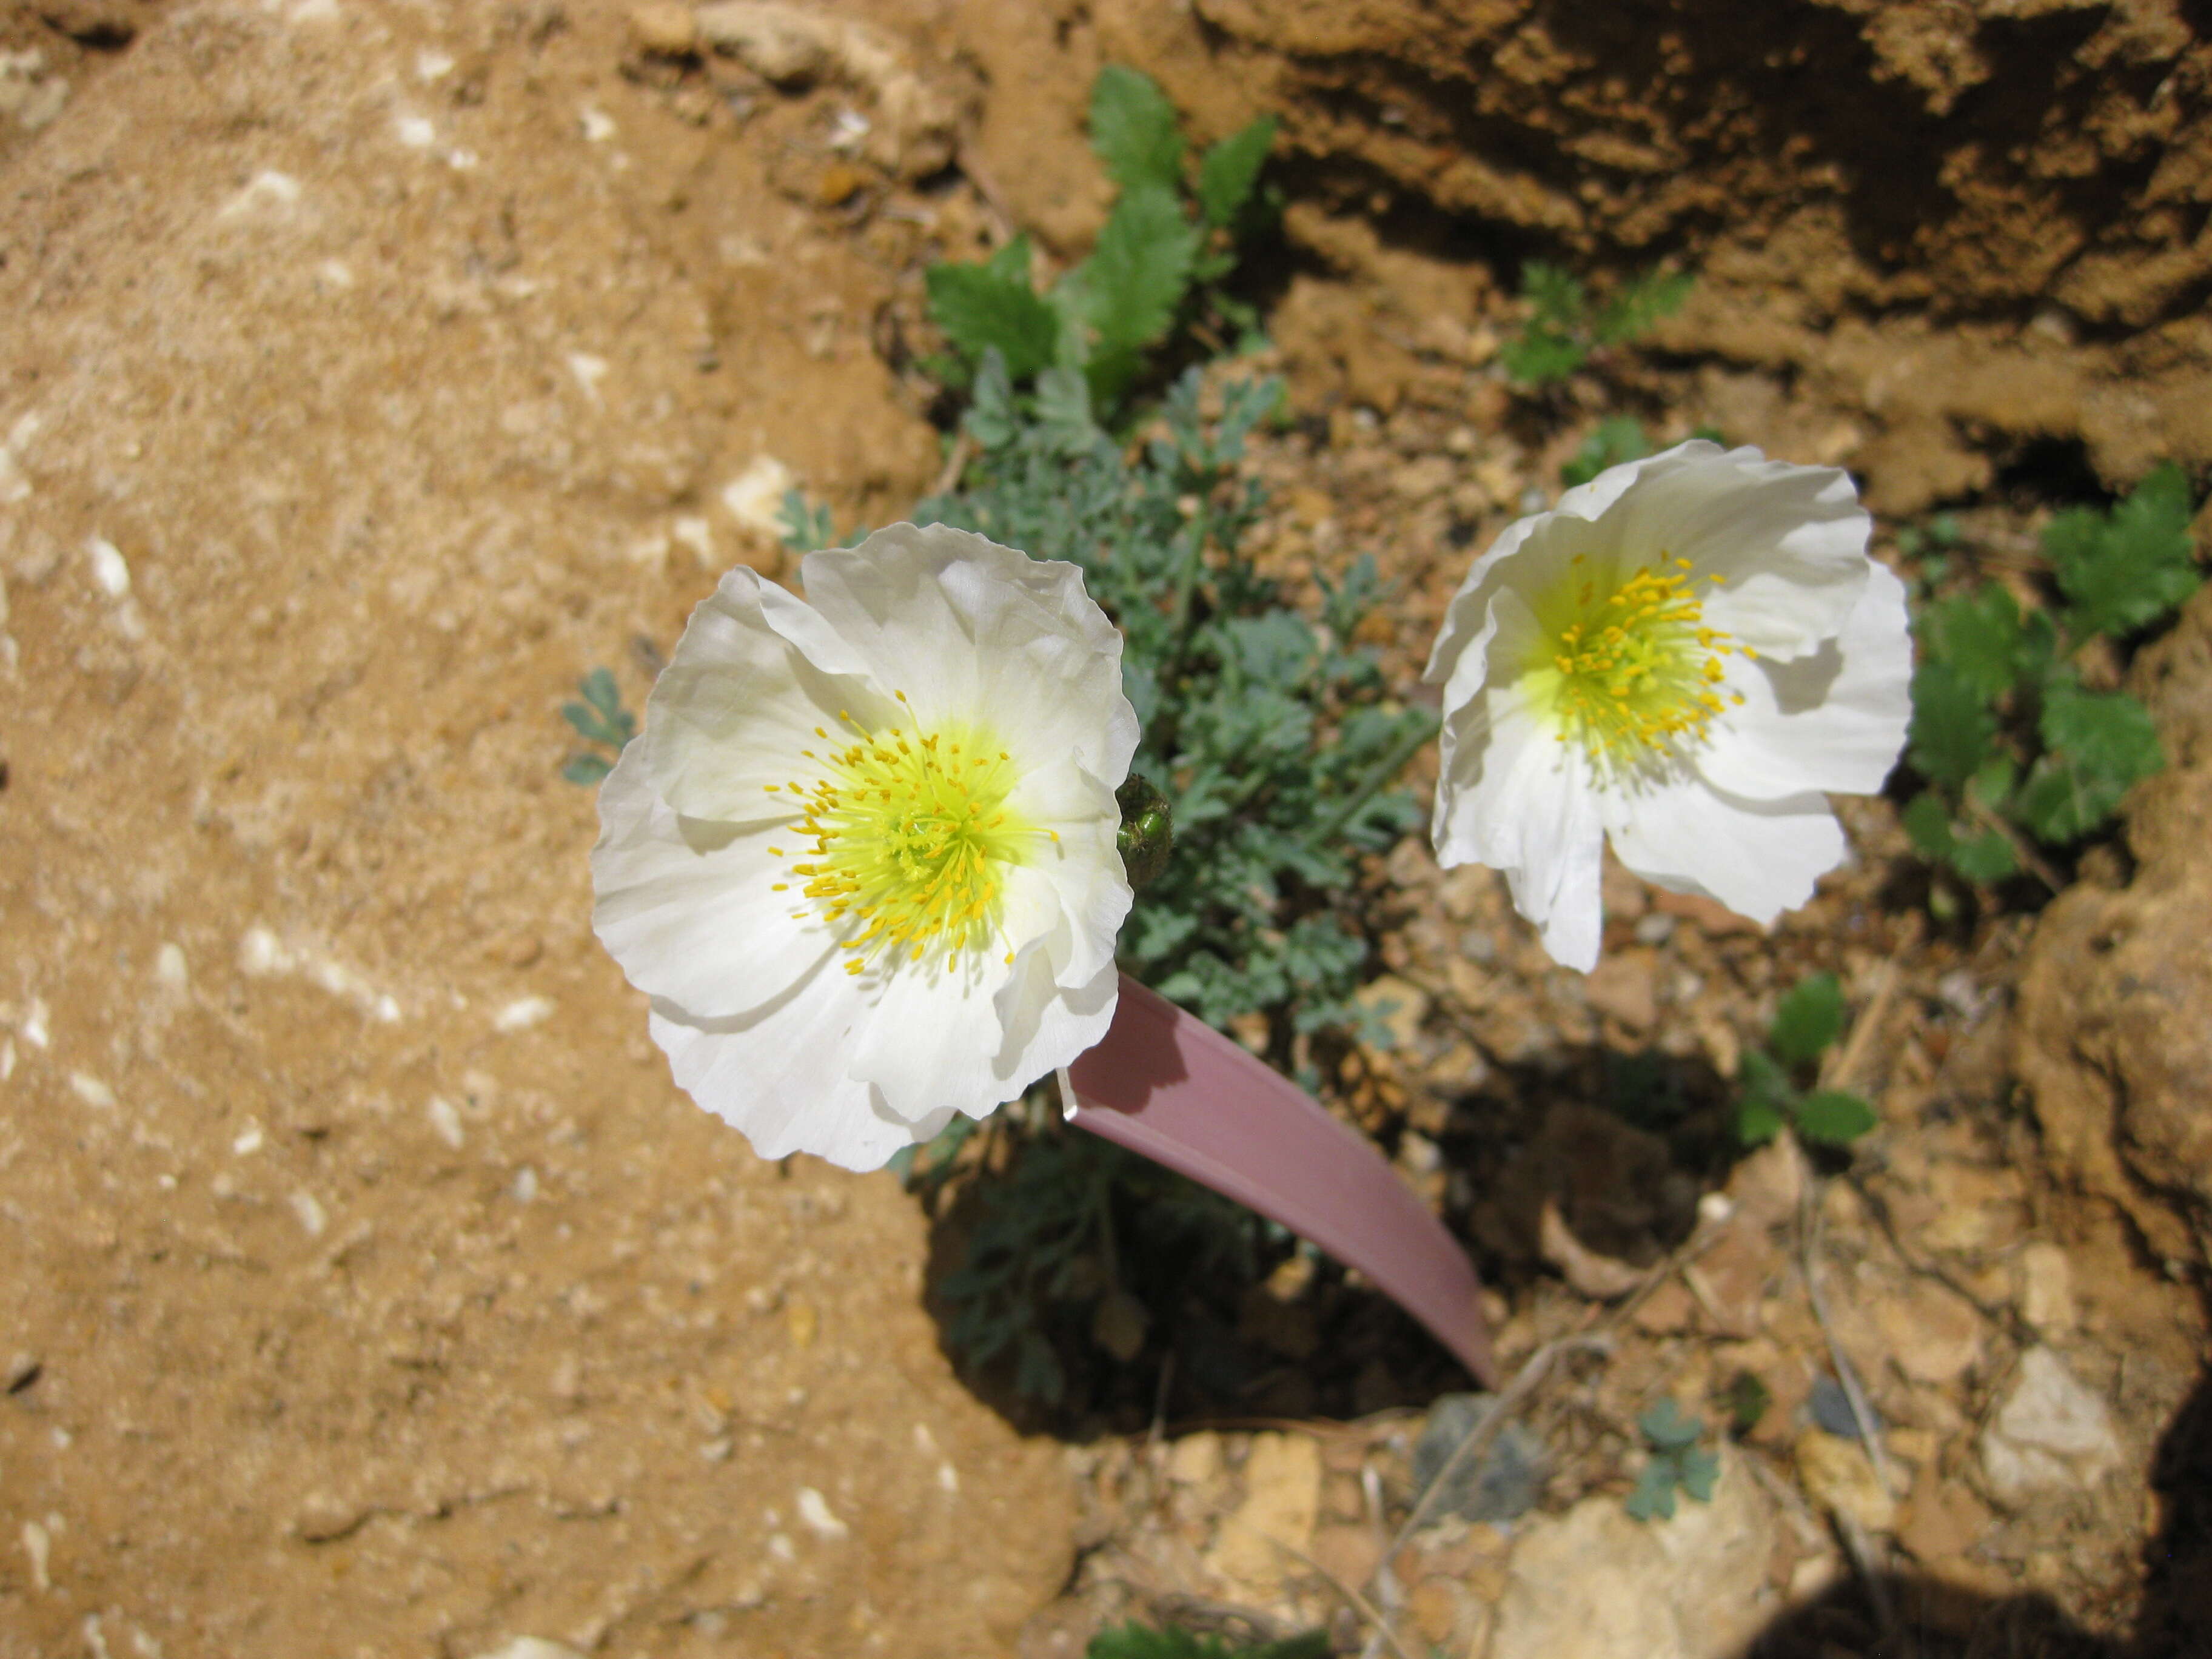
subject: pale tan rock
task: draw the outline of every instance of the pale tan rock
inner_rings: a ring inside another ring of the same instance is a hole
[[[1801,1483],[1817,1505],[1850,1519],[1869,1533],[1887,1533],[1895,1527],[1897,1504],[1883,1487],[1863,1446],[1858,1442],[1813,1428],[1801,1436],[1794,1447],[1794,1462]]]
[[[1721,1474],[1710,1504],[1682,1499],[1673,1519],[1642,1524],[1627,1516],[1618,1496],[1587,1498],[1563,1515],[1529,1522],[1515,1546],[1486,1659],[1731,1659],[1778,1605],[1765,1577],[1777,1522],[1771,1505],[1733,1447],[1723,1447]]]
[[[1207,1566],[1240,1595],[1264,1606],[1280,1596],[1285,1578],[1303,1570],[1300,1563],[1280,1545],[1309,1553],[1320,1508],[1323,1470],[1318,1444],[1310,1436],[1265,1432],[1255,1437],[1243,1472],[1243,1496],[1237,1510],[1224,1519],[1216,1542],[1206,1559]]]
[[[2077,1317],[2071,1261],[2065,1251],[2056,1244],[2039,1241],[2024,1245],[2014,1261],[2018,1306],[2022,1319],[2042,1335],[2061,1335],[2073,1329]]]
[[[649,54],[674,58],[687,56],[696,50],[699,41],[697,27],[691,9],[678,0],[653,0],[633,7],[628,17],[632,38],[641,51]]]
[[[1984,1431],[1980,1446],[1982,1464],[1992,1493],[2002,1503],[2021,1505],[2044,1492],[2093,1486],[2122,1462],[2123,1452],[2110,1413],[2104,1401],[2083,1385],[2053,1350],[2040,1345],[2026,1352],[2008,1395]]]
[[[1909,1281],[1899,1294],[1875,1302],[1871,1318],[1892,1360],[1905,1375],[1917,1382],[1940,1385],[1954,1382],[1981,1358],[1985,1324],[1972,1305],[1934,1279],[1917,1278]]]
[[[1203,1486],[1219,1478],[1223,1460],[1220,1435],[1210,1430],[1201,1430],[1186,1435],[1174,1442],[1170,1453],[1169,1471],[1171,1478],[1182,1485]]]

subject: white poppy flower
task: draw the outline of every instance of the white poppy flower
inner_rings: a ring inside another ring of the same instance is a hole
[[[962,530],[895,525],[848,551],[813,552],[803,563],[806,602],[738,568],[695,612],[647,702],[646,726],[601,787],[602,836],[592,854],[596,931],[632,981],[653,998],[650,1029],[686,1091],[744,1132],[764,1157],[809,1151],[850,1169],[872,1169],[963,1113],[981,1117],[1102,1038],[1117,1003],[1115,939],[1133,897],[1118,854],[1115,799],[1139,736],[1135,712],[1121,690],[1121,640],[1069,563],[1039,562]]]
[[[1707,896],[1762,923],[1810,896],[1816,877],[1842,861],[1846,844],[1823,793],[1877,792],[1899,754],[1908,721],[1911,656],[1902,583],[1865,551],[1871,526],[1844,471],[1766,460],[1759,451],[1693,441],[1609,471],[1564,495],[1555,509],[1516,521],[1475,564],[1451,602],[1425,676],[1444,684],[1441,771],[1431,832],[1444,866],[1475,861],[1504,871],[1515,901],[1557,961],[1588,971],[1600,953],[1601,853],[1607,836],[1623,865],[1660,887]]]

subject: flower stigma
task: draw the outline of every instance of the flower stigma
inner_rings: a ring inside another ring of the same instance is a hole
[[[813,842],[788,869],[824,921],[860,925],[843,945],[846,973],[857,975],[878,952],[892,962],[944,949],[950,971],[962,950],[987,948],[999,933],[1005,870],[1024,862],[1040,839],[1059,839],[1022,821],[1005,805],[1019,776],[1008,754],[974,726],[948,726],[929,732],[868,729],[841,710],[848,732],[836,739],[819,726],[826,751],[801,750],[823,773],[812,785],[766,786],[799,798],[805,816],[794,833]]]
[[[1585,556],[1577,555],[1536,607],[1540,638],[1527,667],[1536,706],[1550,711],[1559,743],[1579,742],[1598,770],[1628,769],[1704,740],[1715,717],[1745,700],[1741,693],[1723,691],[1725,658],[1732,653],[1751,659],[1756,653],[1705,623],[1691,561],[1662,553],[1656,563],[1639,566],[1609,589],[1584,572]]]

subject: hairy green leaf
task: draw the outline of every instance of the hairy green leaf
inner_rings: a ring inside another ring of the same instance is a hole
[[[1923,615],[1920,631],[1927,649],[1984,706],[1994,704],[2021,676],[2024,641],[2019,605],[2004,588],[1992,582],[1934,603]]]
[[[1171,190],[1158,185],[1140,184],[1125,189],[1103,230],[1091,256],[1086,262],[1088,316],[1103,349],[1135,349],[1154,344],[1165,336],[1187,288],[1199,238]]]
[[[1780,1000],[1767,1042],[1768,1050],[1785,1066],[1809,1065],[1840,1036],[1844,1012],[1844,999],[1835,975],[1823,972],[1805,977]]]
[[[950,342],[970,359],[980,359],[988,349],[1001,353],[1010,378],[1017,381],[1028,378],[1055,359],[1060,323],[1051,305],[1030,289],[1025,274],[1017,276],[988,264],[939,264],[924,272],[932,316]]]
[[[2060,586],[2071,603],[2066,621],[2077,640],[2096,633],[2123,634],[2149,625],[2187,599],[2201,582],[2189,529],[2192,507],[2190,487],[2179,468],[2168,462],[2156,469],[2107,514],[2081,507],[2059,515],[2046,528],[2042,544]]]
[[[2063,681],[2046,693],[2039,731],[2048,751],[2034,766],[2017,793],[2015,809],[2021,822],[2039,839],[2057,846],[2075,841],[2101,825],[2116,810],[2130,787],[2161,769],[2165,759],[2148,710],[2126,692],[2092,693]]]
[[[1845,1146],[1875,1128],[1880,1121],[1869,1103],[1858,1096],[1843,1091],[1824,1090],[1809,1093],[1798,1103],[1796,1115],[1796,1127],[1805,1139],[1817,1144]]]
[[[1204,220],[1210,227],[1226,228],[1233,223],[1249,200],[1278,128],[1275,118],[1267,114],[1211,147],[1201,160],[1196,193]]]
[[[1151,76],[1127,66],[1110,64],[1102,69],[1094,82],[1090,112],[1091,141],[1115,182],[1127,190],[1148,186],[1172,191],[1180,184],[1183,141],[1175,108]]]
[[[1920,662],[1911,680],[1912,714],[1908,732],[1908,756],[1912,765],[1929,781],[1954,790],[1962,787],[1988,758],[1997,732],[1996,722],[1980,696],[1947,660],[1932,656]]]

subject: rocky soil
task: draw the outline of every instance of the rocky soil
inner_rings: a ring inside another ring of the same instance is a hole
[[[635,998],[588,935],[589,793],[562,782],[559,704],[589,666],[613,666],[634,708],[689,607],[733,559],[781,571],[772,508],[788,483],[868,523],[902,514],[937,471],[920,271],[1032,227],[1062,258],[1079,252],[1107,196],[1080,137],[1083,90],[1101,60],[1140,62],[1211,131],[1266,106],[1284,116],[1291,196],[1271,325],[1298,419],[1255,455],[1277,495],[1262,556],[1294,584],[1373,550],[1399,586],[1378,635],[1403,689],[1457,574],[1607,411],[1853,467],[1892,516],[1952,502],[1984,568],[2016,572],[2050,504],[2166,457],[2212,461],[2203,315],[2207,47],[2188,10],[2151,1],[1618,8],[1598,36],[1547,4],[861,3],[804,11],[540,0],[427,9],[376,0],[52,0],[0,7],[0,1654],[1075,1654],[1101,1620],[1139,1613],[1241,1630],[1330,1623],[1347,1650],[1507,1656],[2190,1651],[2212,1577],[2204,1326],[2212,1005],[2201,825],[2212,745],[2208,602],[2131,666],[2173,762],[2129,803],[2127,837],[2045,910],[1930,922],[1888,802],[1852,807],[1858,859],[1772,937],[1613,872],[1607,965],[1587,980],[1553,969],[1480,872],[1439,872],[1417,838],[1369,872],[1394,1047],[1344,1054],[1333,1093],[1474,1244],[1516,1388],[1486,1467],[1511,1498],[1405,1530],[1443,1373],[1408,1339],[1323,1400],[1304,1361],[1371,1299],[1323,1266],[1256,1286],[1243,1337],[1274,1363],[1247,1417],[1088,1426],[1073,1443],[1018,1432],[953,1373],[925,1308],[929,1224],[890,1179],[760,1161],[672,1090]],[[1884,1124],[1847,1169],[1783,1147],[1741,1161],[1711,1128],[1782,988],[1819,967],[1842,977],[1855,1019],[1832,1077],[1875,1100]],[[1701,282],[1657,351],[1522,398],[1497,374],[1515,257],[1535,251],[1605,273],[1676,259]],[[1714,1500],[1646,1527],[1621,1508],[1644,1458],[1636,1418],[1662,1395],[1717,1424],[1749,1376],[1771,1401],[1724,1451]],[[1835,1404],[1848,1370],[1881,1434]]]

